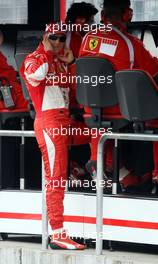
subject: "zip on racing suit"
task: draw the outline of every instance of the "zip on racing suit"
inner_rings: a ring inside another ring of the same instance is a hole
[[[59,60],[59,58],[50,51],[45,51],[42,42],[36,51],[26,57],[21,69],[21,73],[24,78],[34,106],[36,113],[34,128],[36,136],[42,155],[44,163],[46,184],[46,195],[47,211],[50,224],[53,230],[63,228],[63,206],[64,192],[67,176],[68,152],[68,144],[85,144],[89,141],[89,137],[79,133],[74,135],[70,131],[73,127],[77,127],[75,122],[70,119],[69,112],[69,81],[61,82],[61,75],[66,78],[68,76],[69,68],[65,63]],[[84,127],[84,124],[78,124],[78,128]]]

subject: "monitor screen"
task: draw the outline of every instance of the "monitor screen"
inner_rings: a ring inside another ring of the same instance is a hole
[[[133,22],[145,22],[154,21],[158,21],[158,0],[131,0],[131,7],[132,7],[134,11],[134,15],[132,21]],[[84,0],[93,4],[94,4],[99,11],[97,15],[95,17],[96,22],[99,23],[100,19],[100,12],[102,8],[102,6],[103,0]],[[79,0],[73,0],[75,1],[69,0],[67,0],[66,3],[66,9],[68,9],[72,3],[73,2],[79,2]]]
[[[59,18],[59,2],[55,0],[40,1],[36,0],[0,0],[0,25],[18,25],[16,24],[23,25],[36,26],[39,28],[43,27],[47,23],[54,20],[54,19],[58,20]]]
[[[27,24],[28,22],[28,0],[0,0],[0,24]]]
[[[135,22],[143,22],[154,21],[158,21],[158,0],[131,0],[131,7],[133,8],[134,14],[132,21]]]
[[[26,30],[24,31],[18,31],[17,34],[16,49],[16,53],[29,53],[35,50],[39,44],[42,38],[43,32],[38,30]]]

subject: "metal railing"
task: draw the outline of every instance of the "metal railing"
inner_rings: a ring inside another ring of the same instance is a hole
[[[97,201],[96,208],[96,236],[97,234],[96,241],[96,255],[101,255],[102,253],[102,240],[101,235],[103,231],[103,188],[101,184],[100,183],[102,182],[103,178],[103,158],[104,144],[107,139],[114,139],[115,141],[115,145],[116,149],[118,145],[118,140],[131,140],[150,141],[158,141],[158,135],[139,134],[135,134],[111,133],[106,133],[101,136],[98,146],[97,163],[97,192],[96,203]],[[116,194],[117,192],[117,184],[115,181],[112,186],[112,194]]]
[[[42,249],[44,250],[48,248],[48,222],[46,210],[46,203],[45,186],[45,180],[43,170],[43,161],[42,164]],[[33,131],[28,131],[10,130],[0,130],[0,136],[4,137],[8,136],[9,137],[23,137],[21,138],[28,137],[35,137],[35,132]]]
[[[101,255],[102,253],[102,239],[100,235],[101,233],[102,235],[103,227],[103,188],[101,184],[100,183],[103,179],[103,156],[104,144],[107,139],[114,139],[115,141],[115,147],[117,147],[117,144],[118,140],[130,140],[151,141],[158,141],[158,135],[135,134],[111,133],[104,133],[100,139],[98,146],[97,165],[98,163],[97,170],[97,194],[96,201],[97,199],[96,212],[96,235],[97,233],[96,242],[96,255]],[[43,170],[43,162],[42,164],[42,248],[43,250],[47,249],[48,245],[48,222],[46,210],[46,203],[45,186],[45,182]],[[0,130],[0,136],[19,137],[35,137],[35,132],[33,131],[29,131],[7,130]],[[116,194],[117,187],[117,183],[114,182],[112,188],[112,194]]]

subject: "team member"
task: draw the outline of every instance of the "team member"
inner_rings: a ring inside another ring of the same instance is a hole
[[[62,82],[62,78],[66,79],[74,59],[74,57],[71,50],[67,49],[65,45],[66,35],[65,31],[61,31],[60,24],[54,35],[54,27],[56,23],[47,25],[45,36],[36,51],[27,56],[21,69],[21,73],[24,78],[32,100],[36,113],[36,117],[34,127],[37,140],[41,151],[45,169],[46,187],[46,193],[47,211],[49,219],[49,222],[53,231],[50,244],[52,249],[84,249],[85,245],[78,244],[69,238],[63,228],[63,211],[64,187],[67,176],[68,148],[67,150],[68,144],[87,143],[87,138],[81,136],[71,137],[70,127],[74,125],[69,115],[69,82],[67,81]],[[64,133],[62,133],[61,128],[64,128]]]
[[[86,25],[90,26],[85,28],[90,30],[90,28],[91,24],[94,23],[94,17],[97,13],[98,11],[95,7],[95,6],[89,3],[84,2],[80,2],[78,3],[73,3],[70,7],[67,12],[67,16],[65,22],[70,26],[71,26],[70,30],[67,32],[66,43],[67,47],[69,47],[72,51],[75,58],[78,58],[79,52],[83,37],[87,32],[83,32],[85,31],[83,30],[85,25]],[[76,96],[75,85],[73,85],[71,92],[70,108],[72,109],[76,109],[80,108],[78,103],[76,100]],[[75,68],[71,70],[73,70],[75,76]]]
[[[84,27],[85,24],[89,26],[90,29],[91,24],[94,23],[94,17],[98,12],[98,11],[95,7],[95,6],[89,3],[84,2],[80,2],[78,3],[73,3],[67,12],[66,23],[67,23],[72,26],[73,24],[73,28],[67,34],[67,38],[66,42],[67,46],[68,47],[72,50],[73,54],[75,57],[76,58],[78,57],[80,46],[82,42],[83,37],[87,32],[83,31]],[[85,28],[88,29],[88,27]]]
[[[93,22],[94,24],[94,17],[97,13],[98,11],[95,7],[95,6],[89,3],[83,2],[79,2],[77,3],[73,3],[70,7],[67,12],[67,16],[65,21],[69,27],[70,29],[67,33],[66,44],[72,51],[75,58],[78,58],[78,56],[83,37],[87,32],[91,30],[92,24]],[[72,166],[72,173],[73,175],[75,170],[80,172],[74,176],[74,178],[79,179],[83,173],[83,171],[86,173],[84,169],[84,162],[89,159],[90,148],[88,144],[76,147],[71,147],[70,154],[75,152],[75,155],[77,163],[72,161],[70,165],[73,165],[69,167],[71,168]],[[84,122],[82,115],[83,113],[83,109],[78,103],[76,99],[76,89],[75,82],[72,86],[70,98],[70,110],[73,117],[77,120],[81,120]],[[80,154],[81,150],[84,154],[80,161],[79,162],[78,157],[80,157]],[[72,66],[72,71],[74,76],[75,74],[75,67],[73,68]],[[85,33],[84,28],[84,26],[87,31]]]
[[[17,78],[15,69],[12,66],[8,65],[6,57],[4,56],[2,52],[0,52],[0,79],[2,90],[5,85],[13,87],[11,89],[10,87],[10,92],[12,99],[12,105],[10,108],[8,105],[8,108],[5,104],[3,97],[1,95],[0,106],[0,110],[4,110],[6,109],[8,110],[21,109],[24,111],[28,111],[28,106],[27,102],[24,98],[22,91],[21,85]],[[1,31],[0,32],[0,46],[3,42],[3,35]]]
[[[115,70],[131,69],[134,68],[144,70],[146,71],[154,78],[158,76],[158,66],[157,59],[153,58],[150,54],[144,47],[141,41],[126,32],[126,28],[127,22],[132,20],[133,11],[130,7],[130,0],[104,0],[103,4],[102,19],[105,25],[112,24],[112,30],[103,32],[103,31],[98,30],[96,34],[93,32],[88,33],[85,37],[80,50],[80,56],[95,56],[108,59],[112,63]],[[156,141],[154,144],[154,160],[155,168],[153,172],[154,177],[158,177],[158,153],[157,148],[158,144]],[[105,115],[112,114],[121,116],[120,110],[118,105],[111,107],[106,107],[103,111]],[[97,146],[99,138],[94,142],[92,139],[92,155],[91,160],[93,160],[92,165],[96,164]],[[91,111],[87,108],[84,110],[88,113]]]

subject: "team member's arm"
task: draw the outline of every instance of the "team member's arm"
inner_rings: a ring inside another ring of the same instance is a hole
[[[138,40],[136,40],[134,46],[135,44],[135,51],[137,54],[137,56],[135,56],[135,68],[138,68],[143,70],[149,73],[155,80],[156,81],[157,79],[157,85],[158,83],[158,60],[157,58],[152,56],[149,51],[146,50],[142,42]]]

